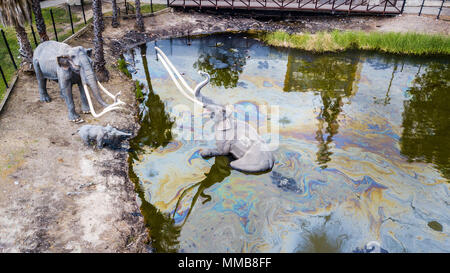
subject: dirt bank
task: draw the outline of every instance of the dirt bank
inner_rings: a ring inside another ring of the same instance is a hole
[[[129,181],[126,149],[113,151],[108,149],[96,150],[84,146],[75,132],[79,125],[68,122],[66,106],[58,93],[57,83],[49,82],[48,91],[53,100],[50,104],[39,102],[36,76],[21,74],[7,103],[0,115],[0,150],[3,155],[0,159],[0,252],[140,252],[149,250],[145,243],[147,235],[137,203],[133,184]],[[114,112],[97,119],[89,115],[82,115],[88,124],[110,124],[125,131],[136,132],[138,126],[135,121],[136,107],[133,83],[115,69],[115,62],[120,53],[143,42],[163,37],[203,34],[224,31],[267,30],[285,30],[289,32],[314,32],[322,30],[345,29],[372,31],[410,31],[449,34],[449,22],[435,20],[427,17],[405,16],[392,18],[378,17],[357,17],[305,16],[279,21],[261,21],[251,18],[212,15],[193,12],[169,12],[153,17],[145,17],[146,35],[133,31],[134,19],[121,20],[121,28],[111,28],[109,19],[105,20],[106,57],[111,79],[105,86],[114,93],[122,91],[122,99],[129,104],[128,111]],[[70,43],[92,48],[92,30]],[[77,109],[80,109],[79,92],[74,85],[74,95]]]
[[[95,150],[82,144],[78,134],[72,135],[81,126],[68,121],[66,105],[59,95],[59,89],[56,82],[48,82],[48,91],[53,100],[50,104],[39,101],[36,79],[34,75],[21,74],[12,93],[0,116],[0,148],[2,155],[0,162],[0,252],[145,252],[146,233],[138,206],[135,199],[134,186],[128,179],[127,149],[119,151],[107,149]],[[97,119],[90,115],[82,115],[87,124],[110,124],[125,131],[136,132],[134,84],[114,68],[115,57],[106,55],[111,80],[104,85],[114,93],[122,91],[121,99],[128,104],[128,111],[113,112]],[[69,44],[92,47],[92,33],[89,31]],[[80,112],[79,90],[74,86],[73,91],[76,107]]]

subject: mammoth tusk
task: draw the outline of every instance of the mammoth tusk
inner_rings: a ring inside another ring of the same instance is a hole
[[[166,62],[171,69],[180,80],[184,87],[193,94],[195,94],[192,88],[189,86],[181,75],[168,58],[162,50],[157,47],[155,47],[160,56],[160,59],[166,61]],[[166,68],[168,71],[167,67]]]
[[[91,110],[91,114],[96,118],[101,116],[110,111],[114,110],[123,109],[123,108],[117,106],[125,103],[119,100],[103,109],[103,111],[98,114],[95,112],[87,85],[85,84],[84,83],[84,87],[90,110]],[[112,94],[108,92],[110,95],[114,97]],[[117,94],[116,97],[118,96]]]
[[[203,106],[203,103],[193,98],[187,94],[186,93],[180,85],[179,83],[173,74],[172,70],[168,67],[168,65],[164,59],[165,58],[160,58],[161,61],[163,65],[168,72],[171,78],[172,79],[179,90],[184,96],[195,103],[199,104],[199,105]],[[193,93],[193,90],[192,91]]]
[[[103,86],[98,80],[97,83],[101,90],[106,94],[113,99],[114,99],[115,104],[116,102],[121,104],[125,104],[124,102],[117,98],[120,96],[121,92],[118,92],[115,96],[112,94],[104,87]]]

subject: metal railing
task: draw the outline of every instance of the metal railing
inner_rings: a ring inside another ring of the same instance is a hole
[[[400,14],[405,1],[391,0],[170,0],[169,5],[173,7],[184,7],[213,8],[217,9],[221,8],[234,9],[275,10],[298,11],[313,11],[328,12],[332,13],[336,12],[355,13],[394,14]]]
[[[401,14],[405,12],[405,6],[407,2],[412,4],[412,0],[168,0],[168,6],[175,7],[207,9],[210,8],[219,9],[263,10],[305,11],[336,13],[337,12],[351,14],[349,13],[392,15]],[[439,6],[435,7],[437,18],[439,19],[443,10],[448,7],[444,6],[445,2],[450,0],[441,0]],[[420,10],[418,13],[419,17],[422,13],[422,10],[425,4],[425,0],[415,0],[422,1]],[[426,7],[429,9],[432,7]]]

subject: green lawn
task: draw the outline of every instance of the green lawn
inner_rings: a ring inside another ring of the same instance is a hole
[[[317,52],[332,52],[341,51],[349,49],[370,50],[378,51],[397,54],[425,55],[450,55],[450,36],[411,33],[378,32],[344,31],[322,32],[314,34],[290,34],[280,31],[261,34],[258,36],[269,45],[296,48]]]
[[[63,8],[53,7],[52,9],[59,41],[61,41],[73,34],[72,33],[70,27],[70,20],[68,10],[67,8]],[[2,37],[0,37],[0,64],[7,80],[9,83],[15,71],[15,70]],[[0,28],[4,30],[10,47],[14,57],[15,57],[15,61],[18,66],[20,65],[19,52],[19,47],[16,36],[15,31],[13,27],[6,27],[0,24]],[[47,30],[47,34],[49,35],[50,39],[54,39],[54,32],[50,12],[50,8],[44,8],[42,11]],[[75,25],[82,20],[82,15],[72,10],[72,16],[75,32],[82,28],[84,24]],[[2,79],[0,77],[0,102],[3,98],[6,87]],[[36,47],[31,31],[31,28],[27,25],[26,29],[33,49]],[[32,24],[36,34],[36,38],[39,43],[39,36],[37,32],[35,24]],[[33,16],[33,23],[34,21],[34,14]]]
[[[151,8],[150,4],[143,4],[145,5],[141,5],[141,13],[145,14],[146,13],[151,13]],[[153,11],[156,12],[165,8],[167,8],[167,5],[165,4],[153,4]]]

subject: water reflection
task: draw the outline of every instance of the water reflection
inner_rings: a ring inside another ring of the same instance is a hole
[[[132,161],[130,157],[129,175],[130,179],[135,185],[135,189],[141,203],[140,210],[144,218],[144,223],[149,232],[149,238],[151,247],[157,252],[178,252],[179,239],[181,227],[176,225],[174,219],[167,213],[162,212],[146,200],[144,190],[141,186],[139,180],[132,167]]]
[[[214,144],[177,138],[172,128],[175,124],[168,114],[176,105],[190,103],[177,90],[151,48],[135,49],[126,60],[137,65],[134,79],[148,84],[139,117],[142,121],[140,132],[132,144],[136,151],[130,164],[130,177],[135,181],[137,193],[142,200],[141,211],[149,228],[153,247],[159,252],[179,251],[194,252],[351,252],[360,249],[373,240],[379,241],[383,248],[390,252],[408,251],[442,252],[450,248],[450,238],[448,231],[448,183],[431,162],[448,178],[448,116],[448,65],[434,59],[387,57],[381,54],[349,53],[315,55],[299,51],[289,51],[265,46],[237,35],[228,42],[228,34],[193,40],[189,47],[183,39],[163,40],[157,42],[184,76],[189,85],[193,86],[201,80],[193,65],[206,58],[205,68],[213,64],[224,70],[216,73],[218,82],[205,88],[205,94],[225,103],[252,105],[280,105],[280,146],[276,152],[277,162],[272,172],[254,176],[230,170],[227,157],[204,159],[198,155],[198,150]],[[235,48],[245,56],[240,68],[231,72],[224,66],[237,64],[241,61],[226,62],[225,54],[217,53],[218,49],[225,50]],[[195,129],[199,126],[194,121],[189,128]],[[424,162],[412,163],[407,160]]]
[[[214,185],[214,184],[222,182],[223,180],[231,174],[231,169],[229,165],[230,161],[228,157],[224,156],[218,156],[214,158],[215,161],[211,168],[209,172],[204,174],[206,177],[201,181],[189,187],[183,191],[178,200],[174,211],[173,216],[179,216],[184,217],[183,225],[187,220],[199,197],[206,198],[202,202],[202,204],[211,201],[211,196],[204,193],[204,191]],[[187,212],[187,214],[181,213],[178,211],[180,203],[183,199],[193,188],[197,187],[196,193],[192,199],[191,204]],[[181,221],[182,219],[177,220]]]
[[[342,111],[343,99],[351,96],[357,90],[355,89],[359,61],[359,54],[326,55],[306,55],[298,51],[289,52],[287,68],[283,91],[288,92],[296,91],[301,92],[315,91],[319,93],[323,104],[317,117],[318,123],[318,127],[315,138],[318,142],[317,162],[321,165],[321,168],[327,168],[326,163],[331,160],[331,145],[334,137],[338,132],[339,126],[338,117]]]
[[[246,50],[249,46],[248,42],[243,44],[236,44],[236,39],[231,39],[226,36],[220,36],[212,42],[210,39],[199,39],[199,56],[193,67],[197,70],[203,71],[209,73],[211,77],[210,83],[215,86],[229,88],[237,87],[236,86],[239,79],[239,74],[242,73],[248,55]]]
[[[155,94],[152,87],[147,58],[146,55],[147,47],[145,44],[140,47],[140,53],[142,58],[142,62],[146,80],[144,84],[146,88],[146,95],[145,93],[144,103],[141,104],[141,108],[138,116],[140,121],[141,127],[137,135],[132,142],[131,148],[137,152],[141,152],[143,147],[148,146],[154,148],[160,147],[160,146],[164,147],[173,139],[171,130],[174,122],[170,117],[165,108],[165,106],[159,95]]]
[[[414,85],[407,90],[412,99],[404,101],[403,123],[402,121],[403,131],[400,143],[402,154],[408,157],[409,161],[423,161],[436,164],[437,168],[441,171],[444,177],[450,180],[450,67],[448,63],[431,63],[425,70],[425,71],[414,80]]]
[[[160,96],[155,94],[152,87],[146,54],[147,48],[145,44],[140,47],[140,52],[146,81],[144,84],[146,92],[144,101],[139,108],[141,108],[138,116],[140,121],[141,127],[136,136],[129,142],[133,152],[131,154],[129,172],[130,179],[134,182],[136,191],[141,201],[140,210],[144,217],[144,221],[149,233],[150,242],[153,249],[159,252],[177,252],[178,240],[181,228],[176,226],[173,218],[167,213],[163,213],[145,199],[145,190],[141,188],[139,179],[134,172],[132,166],[132,160],[139,160],[138,155],[142,153],[145,146],[155,148],[166,146],[172,139],[171,129],[174,123],[165,109],[165,105],[160,98]]]

